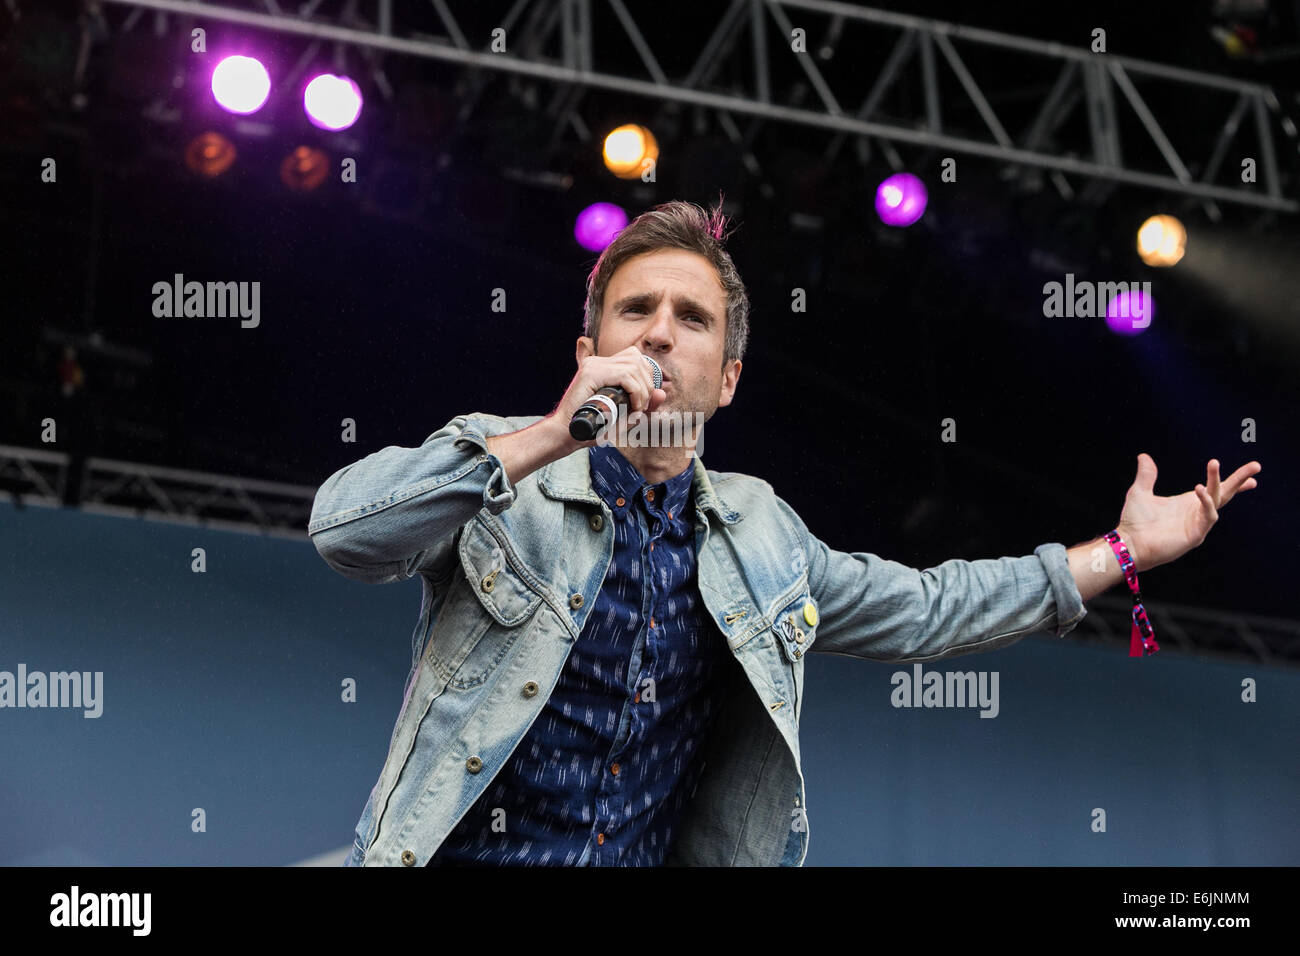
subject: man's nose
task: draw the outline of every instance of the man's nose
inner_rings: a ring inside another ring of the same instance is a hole
[[[674,318],[670,309],[662,308],[655,313],[654,319],[645,331],[644,336],[645,343],[660,348],[671,347],[673,340],[674,329],[673,324]]]

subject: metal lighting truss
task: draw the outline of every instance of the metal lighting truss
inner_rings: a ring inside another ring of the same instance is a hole
[[[1300,663],[1300,621],[1217,610],[1172,603],[1143,601],[1162,651],[1177,649],[1203,657],[1234,659],[1246,658],[1273,665],[1295,665]],[[1130,641],[1132,602],[1128,597],[1096,596],[1088,602],[1088,613],[1069,637],[1073,639],[1092,639],[1128,648]]]
[[[84,461],[79,507],[86,512],[127,517],[148,517],[155,520],[294,539],[304,539],[316,490],[312,487],[90,457]],[[25,505],[60,507],[73,468],[77,467],[67,453],[0,445],[0,491],[7,491]]]
[[[895,170],[903,167],[895,142],[989,158],[1019,169],[1045,169],[1064,197],[1073,194],[1063,174],[1074,174],[1100,185],[1128,184],[1197,198],[1216,219],[1222,202],[1287,212],[1300,211],[1300,201],[1283,194],[1272,125],[1275,120],[1294,142],[1297,130],[1269,86],[1142,60],[828,0],[729,0],[689,72],[669,78],[624,0],[514,0],[498,22],[512,39],[505,54],[490,52],[491,37],[467,38],[445,0],[429,0],[446,34],[401,36],[395,31],[392,0],[308,0],[293,5],[285,0],[93,0],[92,4],[134,7],[120,27],[128,30],[145,11],[154,11],[161,30],[170,14],[241,25],[356,48],[365,55],[379,90],[392,94],[378,52],[415,56],[474,68],[474,91],[461,108],[464,119],[485,84],[478,71],[499,71],[560,84],[549,110],[587,142],[592,138],[576,109],[585,89],[596,88],[711,110],[753,174],[761,171],[753,136],[763,121],[777,121],[833,132],[825,157],[832,160],[847,136],[855,138],[859,157],[865,163],[874,140]],[[961,55],[973,47],[995,48],[1003,59],[1036,58],[1056,64],[1057,78],[1026,128],[1013,136],[1000,120],[985,89]],[[824,39],[808,43],[828,53],[838,44],[851,49],[846,27],[877,29],[896,36],[894,47],[858,104],[842,103],[818,67],[814,53],[794,52],[788,39],[796,25]],[[1202,100],[1208,91],[1236,94],[1208,155],[1190,166],[1185,158],[1196,146],[1176,147],[1169,122],[1162,124],[1137,87],[1153,80],[1173,84],[1181,100]],[[631,41],[639,61],[626,62],[626,76],[593,68],[593,16],[612,18]],[[1226,185],[1216,182],[1243,121],[1254,128],[1257,183]],[[919,70],[924,105],[909,122],[888,121],[877,114],[883,98],[909,70]],[[1121,147],[1119,117],[1125,103],[1154,143],[1163,163],[1152,169],[1134,168]],[[771,64],[777,53],[793,57],[816,97],[810,105],[786,105],[797,98],[774,96]],[[1054,132],[1082,103],[1090,140],[1087,156],[1078,156],[1053,142]],[[743,69],[726,70],[727,76],[748,75],[747,90],[721,89],[710,83],[746,46],[751,54]],[[978,134],[944,125],[954,106],[973,106],[984,127]],[[958,104],[938,80],[943,60],[965,94]],[[734,116],[753,117],[749,130],[741,133]],[[671,15],[658,2],[652,15]],[[559,58],[542,52],[558,46]]]
[[[94,458],[85,462],[81,509],[93,513],[142,518],[304,541],[316,488]],[[1300,664],[1300,621],[1159,602],[1144,604],[1163,650],[1180,650],[1190,654],[1292,666]],[[0,490],[24,505],[60,507],[72,464],[69,454],[0,444]],[[1073,640],[1098,641],[1128,648],[1131,604],[1127,598],[1103,595],[1088,601],[1088,613],[1069,637]]]

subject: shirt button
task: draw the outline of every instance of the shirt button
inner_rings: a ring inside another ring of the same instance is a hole
[[[530,698],[536,695],[539,689],[539,685],[534,681],[529,681],[524,684],[523,691],[524,696]]]
[[[619,507],[623,507],[626,503],[625,498],[620,496],[616,500],[616,505]]]
[[[650,547],[650,551],[654,551],[655,543],[651,542]]]
[[[594,532],[600,532],[603,527],[603,516],[599,514],[592,514],[589,519],[589,525]]]
[[[668,511],[668,517],[671,521],[673,518],[673,513],[672,511]]]
[[[640,697],[639,690],[638,690],[635,695],[634,700],[635,704],[640,702]]]
[[[652,502],[655,500],[654,489],[648,489],[646,493],[647,500]]]
[[[616,776],[618,775],[619,771],[619,765],[617,762],[611,765],[611,773]]]
[[[597,839],[598,845],[603,845],[605,841],[605,836],[603,832],[597,834]]]
[[[476,755],[469,758],[466,763],[467,770],[471,773],[478,773],[482,767],[482,760]]]
[[[582,608],[584,601],[582,594],[576,592],[570,596],[569,602],[570,607],[574,609]]]
[[[414,866],[416,858],[415,855],[411,850],[407,849],[402,852],[401,857],[401,862],[407,866]]]
[[[656,625],[656,620],[652,617],[650,623],[650,627],[655,629]]]

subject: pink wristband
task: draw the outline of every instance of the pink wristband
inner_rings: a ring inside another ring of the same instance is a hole
[[[1149,656],[1159,651],[1159,647],[1154,638],[1154,632],[1142,603],[1135,564],[1127,548],[1115,529],[1104,534],[1116,556],[1134,600],[1132,615],[1133,619],[1130,648],[1130,657]]]

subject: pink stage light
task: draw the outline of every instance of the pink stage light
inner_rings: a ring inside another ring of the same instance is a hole
[[[1106,316],[1107,325],[1115,333],[1123,335],[1137,335],[1149,327],[1155,313],[1154,298],[1136,289],[1132,291],[1121,291],[1111,299],[1107,307]]]
[[[214,98],[220,106],[230,112],[238,114],[251,114],[261,108],[269,97],[271,82],[266,68],[255,58],[239,55],[223,58],[212,73],[211,87]]]
[[[363,101],[360,89],[356,82],[347,77],[321,73],[308,83],[304,93],[304,109],[310,121],[318,127],[333,131],[345,130],[356,122],[361,112]]]
[[[585,208],[577,217],[574,233],[578,243],[588,250],[599,252],[612,242],[618,232],[628,224],[628,218],[626,212],[618,206],[610,203],[595,203]]]
[[[928,201],[927,191],[920,179],[910,173],[896,173],[881,182],[876,193],[875,208],[880,219],[887,225],[898,227],[909,226],[919,219],[924,212]]]

